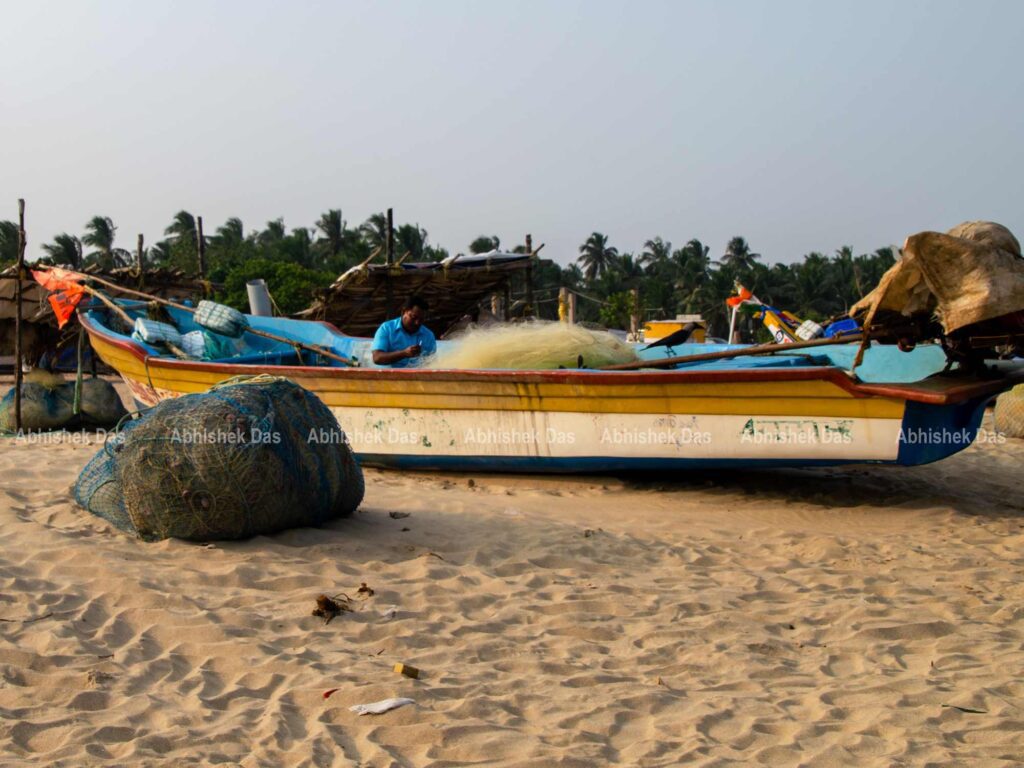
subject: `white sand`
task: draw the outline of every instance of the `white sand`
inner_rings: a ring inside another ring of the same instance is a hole
[[[368,472],[365,506],[352,520],[243,542],[205,546],[172,541],[149,545],[129,538],[73,505],[68,488],[97,446],[27,445],[3,439],[0,450],[0,763],[65,765],[451,765],[582,766],[605,765],[1019,765],[1024,759],[1024,521],[1019,482],[1024,443],[980,446],[932,467],[698,475],[681,480],[473,476]],[[377,593],[326,626],[310,614],[318,592],[355,594],[362,581]],[[405,696],[418,702],[382,715],[359,717],[349,706]],[[397,661],[421,668],[421,680],[406,679],[391,671]],[[397,617],[385,622],[379,610],[398,605]]]

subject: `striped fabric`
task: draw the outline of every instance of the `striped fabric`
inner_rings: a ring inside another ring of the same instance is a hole
[[[248,322],[242,313],[230,307],[214,302],[204,300],[199,302],[194,318],[197,324],[214,332],[234,338],[240,337],[248,326]]]

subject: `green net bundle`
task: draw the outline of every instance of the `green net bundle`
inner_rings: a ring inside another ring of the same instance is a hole
[[[1009,437],[1018,438],[1024,438],[1024,385],[1019,385],[997,397],[994,413],[994,423],[995,429]]]
[[[126,411],[116,390],[109,382],[98,378],[83,378],[78,395],[78,411],[75,410],[76,385],[74,381],[64,381],[61,377],[35,370],[21,386],[21,428],[25,431],[41,431],[65,429],[76,427],[112,427],[125,415]],[[0,402],[0,432],[15,432],[15,390],[13,386]]]
[[[592,330],[579,325],[556,322],[534,321],[529,323],[471,328],[424,361],[423,365],[430,368],[459,369],[541,370],[563,368],[577,368],[581,356],[584,367],[593,368],[614,364],[634,362],[639,358],[633,348],[607,331]]]
[[[84,469],[75,486],[75,499],[84,507],[123,530],[149,541],[172,538],[200,541],[244,538],[294,527],[315,526],[354,512],[363,498],[363,476],[333,414],[316,396],[288,380],[266,376],[228,382],[203,393],[165,400],[119,431]]]

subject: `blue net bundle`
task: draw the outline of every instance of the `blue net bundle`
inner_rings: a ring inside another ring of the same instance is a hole
[[[81,505],[125,531],[150,541],[172,538],[201,541],[247,538],[295,527],[319,525],[354,512],[363,498],[363,476],[333,414],[316,396],[284,378],[256,377],[228,382],[206,392],[164,401],[124,426],[85,467],[75,486],[75,498]]]

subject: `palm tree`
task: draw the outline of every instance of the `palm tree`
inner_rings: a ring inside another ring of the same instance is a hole
[[[646,241],[643,246],[643,251],[638,260],[641,265],[645,267],[651,272],[657,271],[667,263],[670,257],[671,251],[671,242],[665,241],[659,236],[651,240]]]
[[[264,230],[258,234],[257,241],[262,245],[268,246],[280,243],[287,235],[283,218],[279,218],[274,220],[268,221]]]
[[[165,230],[164,234],[170,236],[172,240],[185,246],[189,246],[193,253],[197,250],[197,240],[196,221],[194,215],[184,210],[180,210],[175,216],[173,221]]]
[[[15,262],[18,256],[19,238],[19,229],[17,224],[11,221],[3,220],[0,223],[0,264],[7,262]]]
[[[500,247],[500,239],[497,235],[489,236],[482,235],[474,239],[469,245],[469,249],[472,254],[480,254],[498,250]]]
[[[387,238],[387,219],[384,213],[374,213],[359,227],[359,231],[371,251],[379,248],[383,249],[386,248]]]
[[[85,245],[97,249],[86,256],[86,260],[99,265],[101,269],[108,270],[130,264],[130,253],[124,249],[113,247],[117,228],[109,217],[95,216],[85,225],[86,233],[81,242]]]
[[[760,258],[760,254],[751,252],[749,245],[743,237],[737,236],[730,239],[726,247],[726,250],[719,262],[720,264],[731,267],[738,272],[745,272],[751,270],[755,261]]]
[[[244,230],[242,221],[236,217],[231,217],[222,225],[218,227],[214,235],[211,239],[211,244],[224,248],[232,248],[241,244],[244,240]]]
[[[53,244],[44,244],[42,247],[51,262],[56,265],[67,265],[76,270],[82,268],[83,256],[83,249],[82,242],[78,237],[65,233],[63,233],[55,237]]]
[[[587,280],[592,281],[607,272],[613,259],[618,256],[618,250],[607,245],[608,240],[607,236],[597,232],[593,232],[586,242],[580,246],[578,260],[582,265]]]
[[[345,237],[346,223],[343,218],[341,209],[331,209],[323,213],[314,226],[323,235],[317,238],[317,243],[322,245],[326,250],[329,257],[335,257],[340,253],[344,244]]]
[[[146,263],[156,266],[170,266],[172,259],[172,243],[168,240],[162,240],[149,247],[146,253]]]
[[[428,234],[426,230],[417,225],[405,224],[397,228],[395,232],[396,250],[399,254],[409,253],[409,261],[423,261],[426,250]]]
[[[675,288],[684,312],[689,313],[703,312],[708,303],[708,289],[710,282],[711,261],[709,255],[710,248],[697,239],[691,239],[685,246],[673,253],[673,260],[676,264],[677,274]]]

